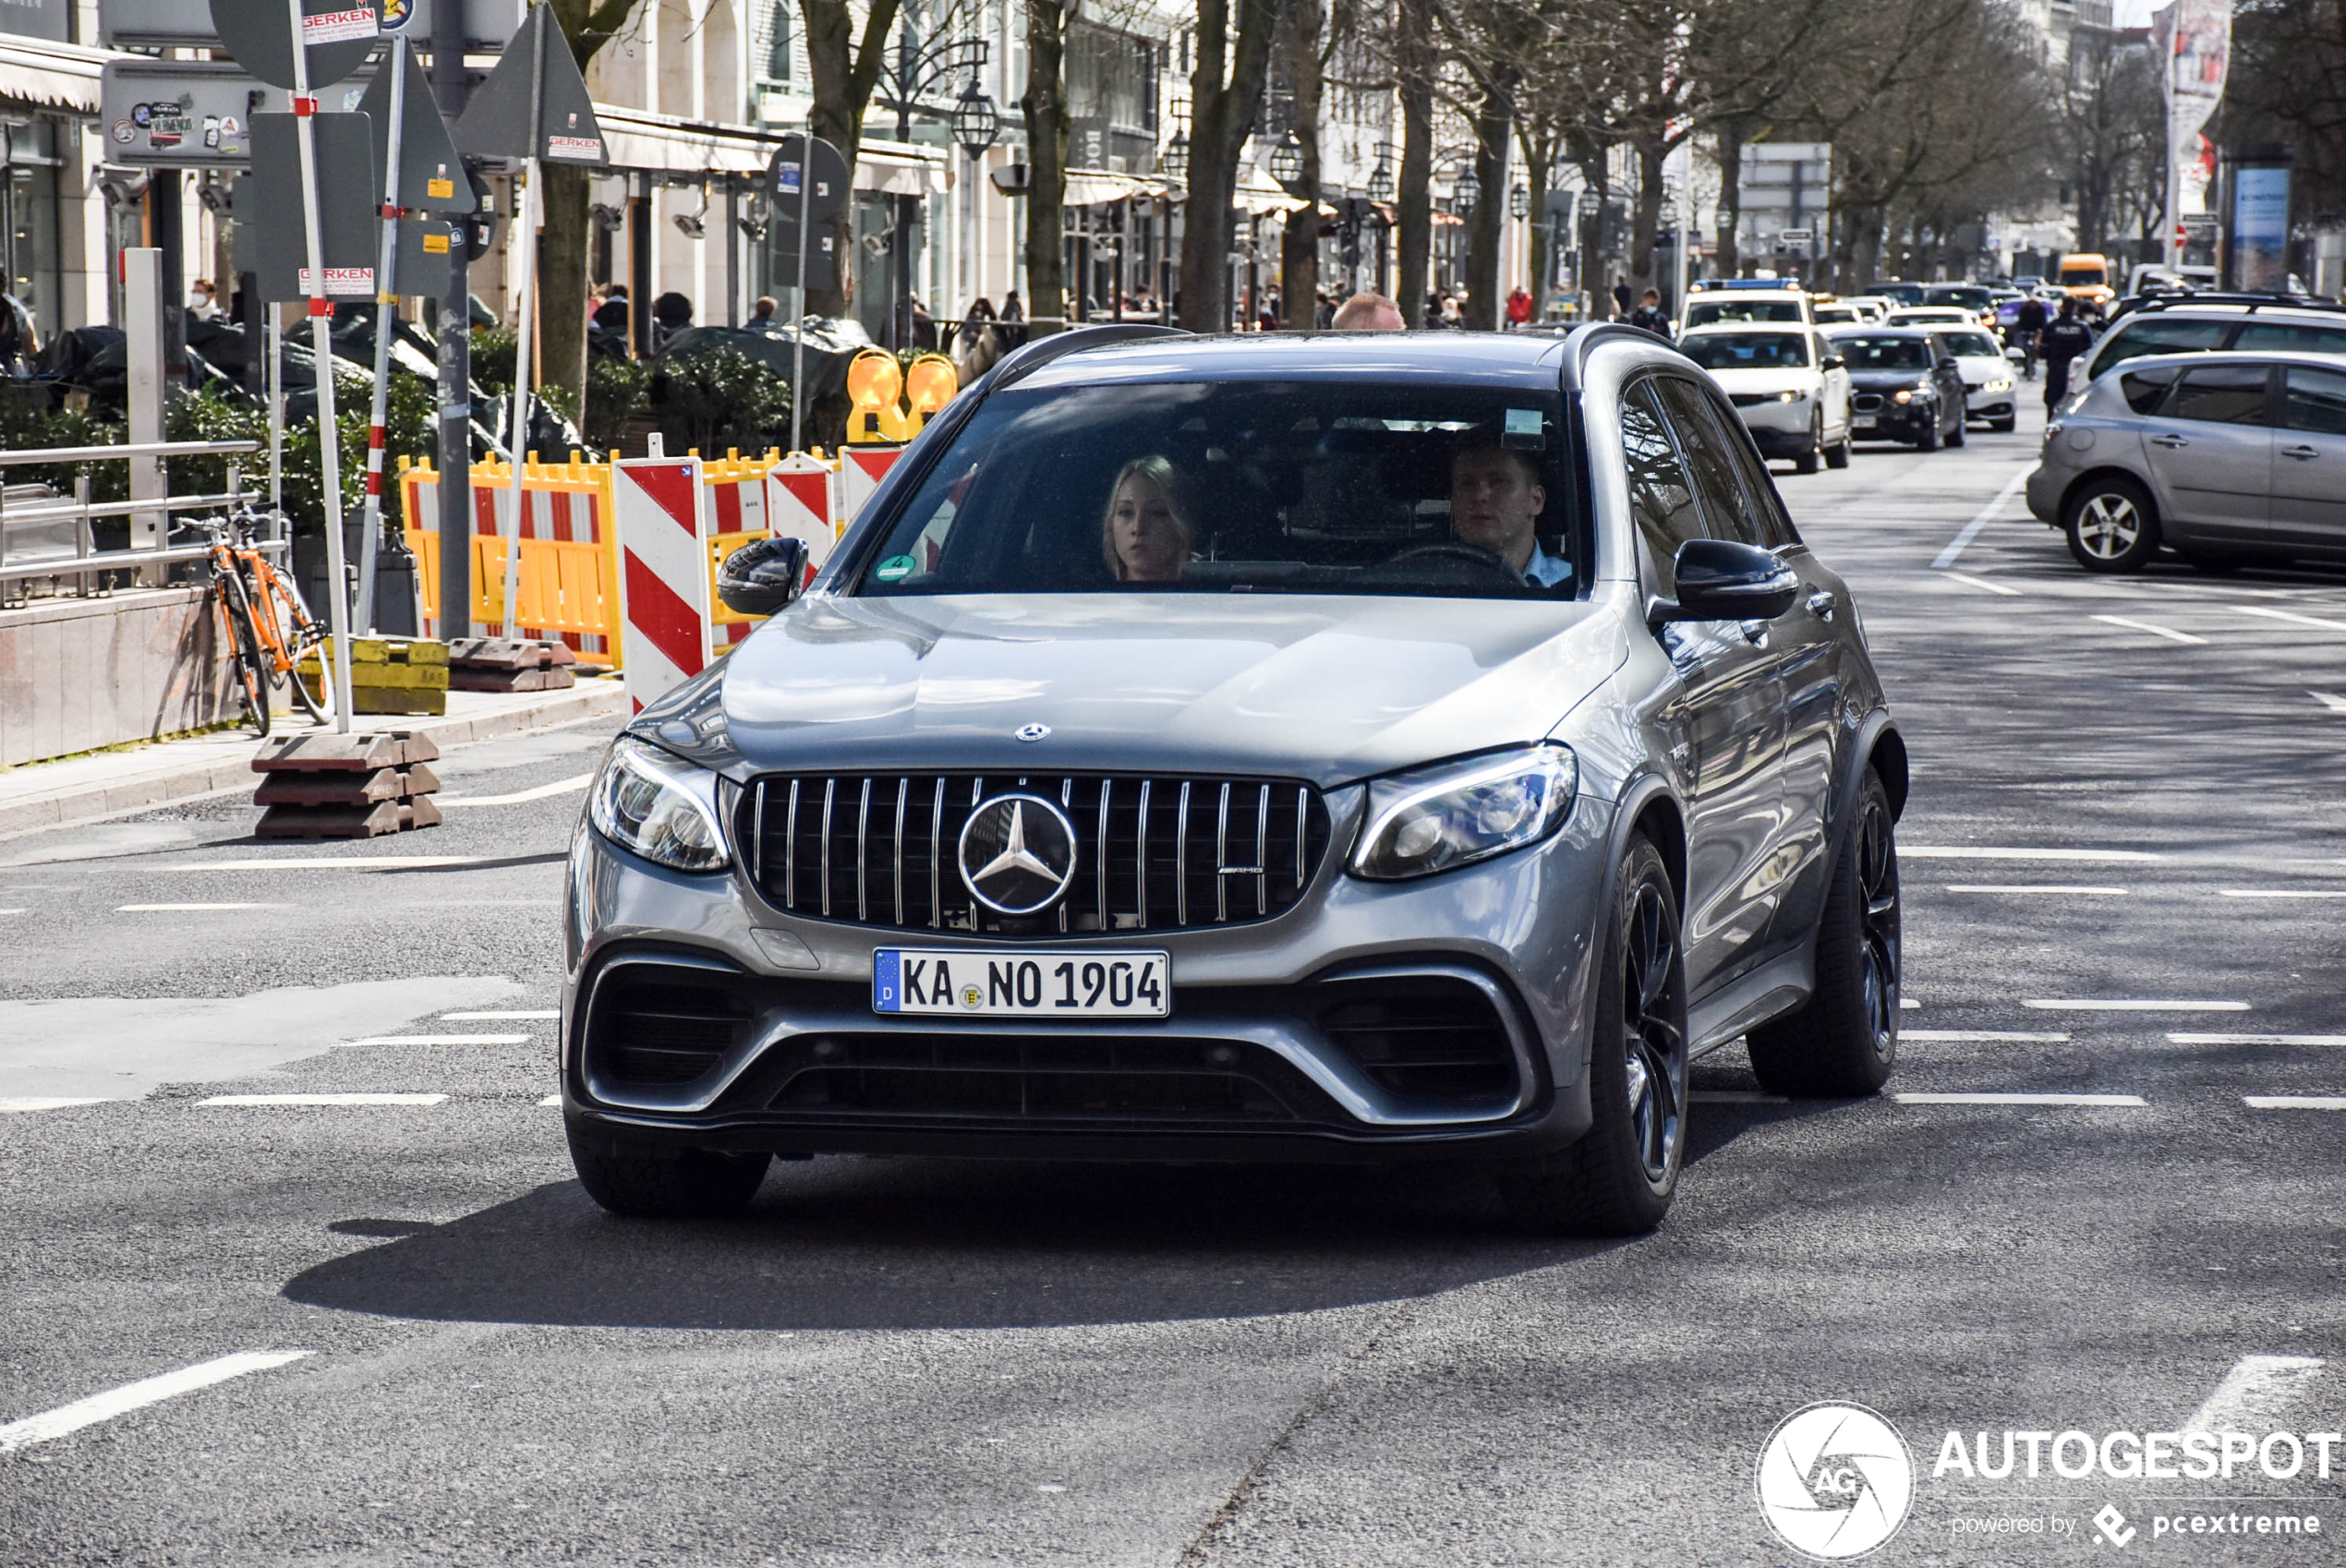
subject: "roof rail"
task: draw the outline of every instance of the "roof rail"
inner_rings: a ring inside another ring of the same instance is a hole
[[[1028,342],[1000,361],[981,381],[996,388],[1008,386],[1046,365],[1069,355],[1118,343],[1154,338],[1191,335],[1186,330],[1150,322],[1121,322],[1076,327]]]
[[[1565,344],[1574,385],[1578,386],[1584,380],[1587,358],[1593,350],[1609,343],[1621,342],[1649,347],[1674,348],[1670,341],[1644,329],[1619,321],[1588,323],[1575,329],[1566,336]]]
[[[2262,308],[2346,313],[2346,304],[2316,299],[2311,296],[2271,293],[2231,292],[2163,293],[2145,296],[2131,307],[2131,313],[2156,312],[2182,306],[2207,305],[2243,306],[2250,314]]]

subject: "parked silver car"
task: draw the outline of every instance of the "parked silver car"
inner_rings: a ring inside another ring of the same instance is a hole
[[[747,1202],[770,1159],[832,1152],[1129,1160],[1485,1160],[1518,1213],[1539,1227],[1625,1234],[1660,1223],[1686,1150],[1688,1060],[1743,1037],[1761,1083],[1784,1093],[1866,1094],[1891,1072],[1899,1026],[1900,904],[1893,832],[1908,774],[1846,585],[1802,544],[1730,405],[1696,367],[1645,332],[1600,324],[1557,338],[1450,333],[1203,338],[1127,325],[1031,344],[956,400],[906,452],[806,593],[797,540],[759,541],[727,560],[720,584],[730,604],[773,618],[726,659],[637,716],[599,772],[570,860],[562,1100],[577,1173],[597,1200],[620,1212],[711,1212]]]
[[[2346,561],[2346,356],[2209,352],[2136,356],[2073,396],[2047,427],[2039,465],[2026,483],[2031,513],[2065,533],[2073,557],[2090,572],[2121,573],[2137,571],[2164,546],[2205,570],[2225,572],[2252,558]]]

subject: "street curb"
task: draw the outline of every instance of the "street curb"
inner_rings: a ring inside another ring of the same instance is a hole
[[[253,787],[259,782],[250,763],[260,743],[256,738],[249,749],[240,746],[229,756],[214,754],[175,768],[144,773],[122,781],[93,780],[0,804],[0,839],[127,814],[185,800]],[[508,707],[436,718],[385,717],[372,727],[420,732],[443,749],[521,731],[626,714],[630,705],[620,681],[591,681]],[[125,754],[127,764],[135,761],[139,753]]]

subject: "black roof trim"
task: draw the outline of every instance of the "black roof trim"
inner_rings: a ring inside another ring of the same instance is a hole
[[[1031,341],[1004,358],[983,380],[995,389],[1009,386],[1037,369],[1070,355],[1119,343],[1157,338],[1194,335],[1182,329],[1149,322],[1124,322],[1077,327]]]
[[[1625,322],[1594,322],[1573,329],[1566,336],[1565,342],[1572,388],[1577,391],[1584,382],[1588,358],[1594,350],[1612,343],[1624,343],[1650,348],[1674,349],[1673,344],[1654,333]]]
[[[2253,315],[2260,308],[2301,310],[2321,313],[2346,314],[2346,304],[2286,294],[2234,292],[2160,293],[2138,298],[2123,306],[2111,320],[2133,314],[2156,313],[2182,307],[2211,305],[2245,308],[2244,313]]]

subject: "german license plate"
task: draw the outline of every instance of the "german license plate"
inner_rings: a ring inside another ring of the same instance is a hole
[[[1853,418],[1853,428],[1859,430],[1870,430],[1877,427],[1877,418],[1872,416],[1857,416]]]
[[[1169,958],[1164,951],[1065,951],[959,949],[880,949],[875,954],[874,1008],[877,1013],[1036,1019],[1163,1018],[1169,1015]]]

